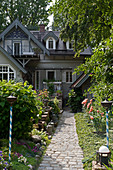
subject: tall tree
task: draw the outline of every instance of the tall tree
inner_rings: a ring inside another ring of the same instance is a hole
[[[53,13],[56,18],[54,21],[54,26],[60,26],[61,30],[60,37],[66,41],[67,39],[72,40],[73,38],[74,42],[74,48],[76,51],[78,55],[81,50],[82,50],[88,46],[90,46],[92,49],[94,53],[91,57],[91,58],[86,59],[85,63],[75,69],[75,72],[83,71],[91,76],[92,76],[92,85],[90,89],[97,98],[102,100],[105,96],[106,97],[112,100],[113,100],[113,1],[111,0],[59,0],[55,0],[55,4],[52,8]]]
[[[47,25],[49,21],[48,18],[49,15],[47,7],[50,4],[51,0],[1,0],[0,3],[0,23],[1,29],[4,29],[9,24],[15,20],[17,18],[26,26],[32,25],[33,26],[35,25],[36,27],[39,23],[43,22],[46,26]]]

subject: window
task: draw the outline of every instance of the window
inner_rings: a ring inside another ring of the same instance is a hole
[[[53,39],[51,38],[49,38],[48,44],[48,48],[51,49],[53,49]]]
[[[67,49],[68,49],[72,50],[73,48],[74,41],[72,40],[71,42],[67,41],[66,44]]]
[[[66,82],[72,82],[72,71],[67,71],[66,74]]]
[[[18,43],[14,43],[13,52],[13,54],[17,56],[21,54],[21,46],[20,45],[22,44]]]
[[[9,81],[10,79],[14,80],[15,76],[15,71],[8,65],[0,65],[0,80],[4,80],[2,79],[7,80]]]
[[[50,80],[55,80],[56,78],[56,74],[55,70],[47,70],[46,73],[46,79],[52,81]]]
[[[50,37],[46,40],[46,48],[49,49],[56,49],[56,40],[54,38]]]

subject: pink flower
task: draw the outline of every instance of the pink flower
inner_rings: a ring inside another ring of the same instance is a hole
[[[88,109],[91,103],[88,103],[87,108]]]
[[[90,119],[93,120],[95,118],[92,116],[90,116]]]
[[[97,113],[99,113],[99,110],[97,110]]]
[[[90,107],[90,112],[94,111],[93,110],[93,106]]]
[[[90,99],[90,103],[92,103],[93,99]]]
[[[87,98],[83,100],[82,103],[83,104],[85,104],[85,106],[88,100]]]

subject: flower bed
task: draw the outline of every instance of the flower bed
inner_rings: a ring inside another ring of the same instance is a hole
[[[87,170],[92,170],[92,160],[96,160],[96,152],[102,145],[106,145],[106,133],[97,132],[95,131],[95,127],[88,123],[88,120],[87,113],[79,113],[75,114],[75,115],[77,131],[79,140],[79,143],[82,149],[83,149],[84,157],[83,161],[84,165],[84,169]],[[111,157],[113,160],[113,154],[112,149],[113,151],[113,121],[112,121],[110,126],[109,135],[109,147],[112,154]]]

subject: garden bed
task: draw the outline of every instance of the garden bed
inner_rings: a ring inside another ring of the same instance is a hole
[[[4,168],[14,170],[18,170],[22,169],[23,170],[36,169],[39,165],[49,143],[50,143],[50,139],[49,141],[48,137],[45,132],[39,132],[38,130],[38,135],[40,138],[38,142],[33,142],[33,141],[29,139],[30,140],[22,140],[24,139],[18,140],[14,140],[13,138],[12,145],[11,160],[11,164],[10,169],[8,165],[9,163],[8,158],[9,149],[8,144],[9,143],[8,140],[4,139],[0,139],[0,152],[1,150],[0,160],[3,159],[3,161],[0,161],[3,164],[0,164],[0,170],[2,170]],[[8,166],[8,168],[7,167]]]
[[[83,113],[79,113],[75,114],[75,115],[77,131],[79,140],[79,143],[82,149],[83,149],[84,157],[83,161],[84,167],[85,170],[91,170],[92,168],[92,161],[95,160],[96,160],[96,152],[102,145],[106,145],[106,134],[105,132],[101,133],[96,133],[96,131],[93,125],[94,124],[88,123],[87,118],[87,114]],[[112,154],[111,155],[112,160],[113,158],[113,151],[112,153],[113,147],[113,123],[111,122],[110,122],[109,139],[109,148]]]

